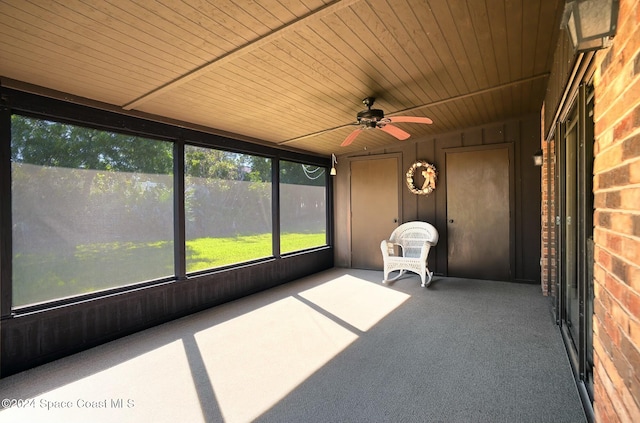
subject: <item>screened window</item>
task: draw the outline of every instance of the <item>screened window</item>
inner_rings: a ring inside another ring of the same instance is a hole
[[[44,120],[12,115],[11,120],[13,279],[12,306],[21,306],[78,295],[170,276],[174,274],[173,231],[173,160],[171,143]]]
[[[185,150],[185,178],[186,260],[187,272],[194,272],[249,261],[273,255],[272,237],[271,160],[262,157],[186,145]]]
[[[287,161],[280,161],[280,244],[282,253],[292,252],[325,245],[327,244],[326,178],[326,168]]]

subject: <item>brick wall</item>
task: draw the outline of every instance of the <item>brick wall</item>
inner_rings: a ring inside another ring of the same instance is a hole
[[[541,214],[541,243],[542,247],[541,256],[541,286],[543,295],[548,296],[556,296],[556,255],[555,238],[556,234],[555,219],[555,181],[554,177],[555,171],[555,140],[542,143],[543,159],[543,165],[541,171],[541,185],[542,191]]]
[[[640,0],[621,0],[617,35],[611,48],[597,52],[597,68],[594,79],[595,97],[594,227],[595,253],[594,281],[595,289],[594,311],[594,407],[597,422],[640,422],[640,24]]]

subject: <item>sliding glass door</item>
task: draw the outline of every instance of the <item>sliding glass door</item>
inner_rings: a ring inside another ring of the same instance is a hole
[[[575,103],[567,118],[562,124],[562,134],[556,153],[556,178],[558,185],[558,214],[556,219],[558,231],[558,274],[560,278],[557,306],[558,317],[577,379],[583,383],[592,402],[593,398],[593,357],[592,334],[593,299],[593,167],[593,150],[594,134],[593,109],[594,99],[592,86],[582,85]]]

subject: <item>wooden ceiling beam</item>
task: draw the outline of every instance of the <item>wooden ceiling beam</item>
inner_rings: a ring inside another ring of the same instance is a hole
[[[294,31],[302,26],[308,25],[326,16],[357,3],[362,0],[335,0],[327,4],[261,37],[210,61],[151,91],[122,106],[123,110],[131,110],[161,94],[178,87],[213,70],[215,68],[258,49]]]

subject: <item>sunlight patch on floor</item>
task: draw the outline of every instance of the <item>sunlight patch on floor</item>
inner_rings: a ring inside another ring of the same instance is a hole
[[[199,332],[195,336],[197,343],[203,354],[206,368],[222,415],[226,423],[251,421],[272,407],[357,339],[359,335],[353,331],[352,326],[365,332],[406,300],[408,296],[357,278],[344,276],[299,293],[301,297],[322,308],[318,310],[293,296],[285,298]]]
[[[250,297],[148,330],[4,379],[0,385],[0,398],[26,400],[0,411],[0,421],[93,422],[158,422],[223,420],[227,423],[252,421],[274,406],[357,340],[410,297],[377,283],[348,275],[323,280],[309,279],[305,285],[284,286],[260,296]]]
[[[387,287],[349,275],[345,275],[300,293],[300,296],[312,302],[340,319],[362,331],[366,331],[370,329],[383,318],[409,298],[407,294],[391,290]]]
[[[206,353],[204,361],[222,415],[226,423],[251,421],[275,404],[289,392],[356,339],[355,335],[291,296],[200,332],[195,335],[199,348]]]
[[[186,416],[202,419],[200,405],[182,340],[177,340],[95,373],[89,372],[88,376],[29,398],[20,393],[19,385],[24,385],[22,380],[29,378],[32,372],[28,371],[4,380],[5,384],[0,392],[2,398],[20,398],[24,400],[21,407],[16,406],[2,410],[0,417],[0,421],[49,422],[104,422],[185,421],[185,410],[191,410]],[[41,368],[34,369],[39,381],[46,386],[49,380],[65,379],[65,373],[78,368],[82,372],[83,364],[76,363],[68,367],[61,364],[46,372]],[[172,392],[172,404],[166,404],[167,392]],[[107,358],[117,356],[117,351],[110,351]],[[12,389],[14,383],[17,389]]]

